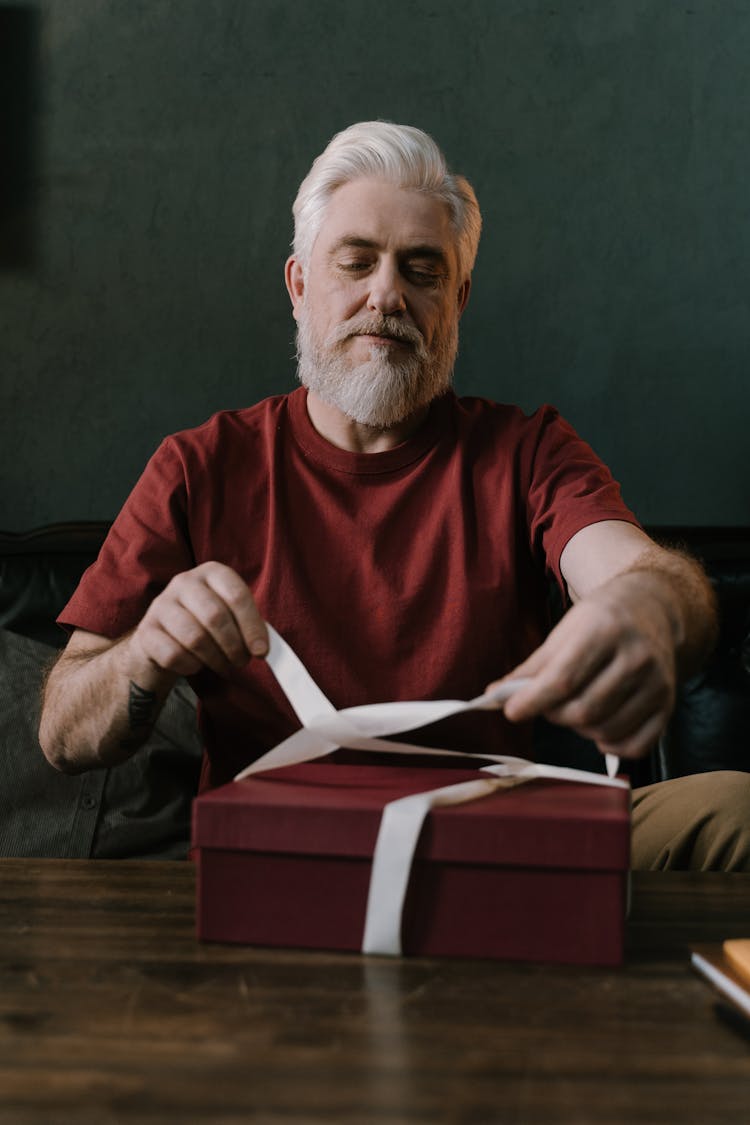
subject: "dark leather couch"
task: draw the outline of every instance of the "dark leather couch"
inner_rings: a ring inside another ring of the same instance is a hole
[[[633,785],[718,768],[750,770],[750,529],[649,529],[661,541],[686,548],[703,560],[717,592],[721,611],[721,634],[716,652],[703,672],[682,686],[670,729],[650,758],[629,768]],[[141,772],[102,771],[79,778],[63,778],[44,763],[35,765],[34,792],[63,785],[75,800],[75,810],[68,812],[73,828],[55,854],[137,854],[152,855],[181,854],[186,849],[189,829],[189,793],[196,783],[199,749],[194,732],[194,701],[187,690],[177,694],[174,711],[165,713],[162,742],[143,756]],[[61,523],[24,534],[0,533],[0,630],[51,649],[38,649],[51,654],[64,643],[64,635],[53,620],[74,589],[84,568],[94,560],[108,527],[106,523]],[[548,724],[538,725],[536,752],[538,759],[598,769],[602,759],[589,743]],[[0,807],[0,854],[18,854],[19,843],[2,830],[8,807]],[[162,794],[150,807],[139,804],[138,787]],[[23,823],[23,811],[16,802],[12,810],[20,827]],[[54,845],[40,843],[36,854],[48,854]],[[27,739],[36,720],[36,714],[28,716]],[[87,812],[91,831],[80,832]],[[179,797],[179,788],[188,791],[184,800]],[[38,684],[25,686],[38,694]],[[35,759],[42,754],[35,745]]]
[[[662,541],[688,549],[702,561],[716,590],[720,609],[720,636],[715,653],[702,672],[682,686],[673,719],[659,749],[658,770],[660,779],[720,769],[750,770],[750,528],[706,528],[674,530],[656,528],[651,532]]]
[[[94,770],[78,776],[62,775],[46,762],[38,743],[39,699],[45,671],[66,639],[55,618],[76,586],[84,569],[94,560],[108,528],[106,523],[65,523],[24,534],[0,533],[0,805],[0,854],[70,858],[184,858],[189,846],[191,803],[198,784],[201,752],[196,726],[196,700],[190,688],[181,681],[172,692],[146,745],[129,761],[115,769]]]

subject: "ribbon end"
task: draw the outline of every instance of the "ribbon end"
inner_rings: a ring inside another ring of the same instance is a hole
[[[615,778],[619,772],[620,766],[620,760],[618,756],[609,753],[605,755],[606,771],[609,778]]]

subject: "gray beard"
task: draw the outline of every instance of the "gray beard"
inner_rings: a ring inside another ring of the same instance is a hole
[[[316,338],[307,311],[303,308],[298,319],[297,338],[298,377],[303,386],[356,422],[381,431],[402,422],[450,389],[458,346],[458,317],[454,321],[429,353],[420,332],[395,318],[363,317],[343,323],[322,342]],[[354,334],[385,333],[406,341],[411,346],[407,354],[393,357],[374,344],[368,360],[354,367],[343,351],[344,341]]]

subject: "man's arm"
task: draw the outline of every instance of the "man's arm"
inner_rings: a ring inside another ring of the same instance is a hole
[[[266,628],[245,582],[231,569],[213,561],[176,576],[152,604],[135,630],[115,641],[77,629],[46,680],[39,736],[44,754],[57,769],[72,773],[115,764],[131,756],[148,736],[168,694],[178,677],[193,674],[205,666],[224,676],[234,667],[243,667],[252,656],[264,656],[269,646]]]
[[[560,564],[573,605],[542,645],[506,678],[531,677],[531,683],[510,699],[503,710],[511,721],[524,721],[541,714],[595,741],[602,752],[633,759],[648,753],[663,732],[674,705],[678,680],[696,671],[717,639],[717,619],[714,594],[700,566],[685,555],[659,547],[636,527],[621,521],[606,521],[584,528],[571,539],[563,551]]]

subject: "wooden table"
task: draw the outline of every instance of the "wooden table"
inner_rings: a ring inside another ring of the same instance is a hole
[[[741,1125],[750,1120],[750,1043],[715,1018],[713,991],[688,967],[687,948],[691,942],[750,935],[750,875],[637,874],[625,967],[617,971],[464,961],[400,960],[198,944],[193,931],[194,870],[188,863],[0,860],[0,1123],[80,1125],[261,1122],[276,1125],[345,1122],[352,1125],[455,1122],[461,1125],[666,1122]]]

